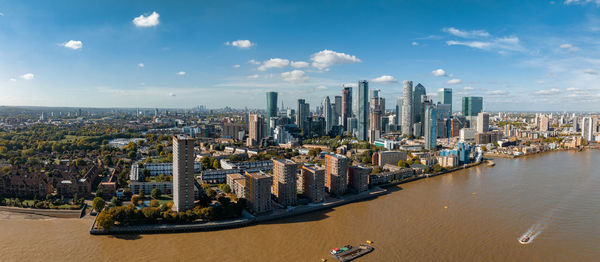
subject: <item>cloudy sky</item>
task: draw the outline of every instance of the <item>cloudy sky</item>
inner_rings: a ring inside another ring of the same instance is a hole
[[[0,105],[78,106],[95,107],[191,107],[202,104],[209,107],[264,108],[267,91],[277,91],[285,106],[294,106],[298,98],[307,99],[311,106],[321,102],[325,96],[340,95],[342,84],[354,84],[360,79],[368,79],[371,88],[381,89],[389,109],[395,105],[395,98],[401,94],[402,80],[423,84],[432,95],[441,87],[454,88],[455,109],[460,107],[460,96],[483,95],[485,110],[600,110],[600,0],[532,1],[397,1],[308,1],[211,1],[93,1],[0,1]]]

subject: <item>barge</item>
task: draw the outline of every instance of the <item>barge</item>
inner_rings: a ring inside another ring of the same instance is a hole
[[[355,246],[347,245],[341,248],[336,248],[332,250],[330,252],[333,257],[339,261],[343,262],[350,261],[367,254],[373,251],[375,249],[371,246],[366,244],[362,244],[358,246]]]

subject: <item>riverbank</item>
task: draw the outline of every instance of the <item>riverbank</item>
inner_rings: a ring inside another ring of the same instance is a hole
[[[80,218],[84,216],[87,205],[83,205],[82,209],[74,210],[48,209],[23,208],[16,207],[0,206],[0,211],[11,212],[16,213],[36,215],[59,218]]]
[[[248,226],[260,223],[267,222],[329,209],[351,203],[371,199],[391,192],[384,188],[410,182],[426,178],[430,178],[477,166],[487,161],[477,162],[433,174],[426,174],[404,179],[400,181],[374,186],[368,191],[357,194],[351,194],[343,196],[339,198],[328,198],[322,203],[291,207],[287,209],[277,209],[266,215],[253,216],[246,211],[244,211],[242,218],[220,221],[202,222],[186,224],[154,224],[123,226],[116,226],[106,230],[96,227],[96,219],[92,224],[89,232],[93,235],[143,234],[173,233],[224,230]]]
[[[351,195],[346,195],[340,198],[331,198],[322,203],[314,204],[310,204],[306,206],[298,206],[286,209],[281,209],[275,210],[266,215],[254,216],[244,210],[241,218],[228,220],[182,224],[152,224],[125,226],[116,226],[106,230],[97,228],[95,218],[90,229],[90,234],[95,235],[141,234],[172,233],[210,231],[229,229],[243,227],[265,222],[291,217],[336,207],[354,202],[370,199],[388,193],[388,190],[376,187],[368,191]]]

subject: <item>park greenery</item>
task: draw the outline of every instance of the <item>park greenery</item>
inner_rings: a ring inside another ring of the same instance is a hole
[[[50,209],[64,209],[73,210],[80,209],[84,203],[84,198],[79,198],[75,195],[73,199],[66,199],[63,197],[56,197],[51,195],[47,195],[45,199],[40,199],[42,200],[36,198],[32,199],[25,199],[4,197],[0,196],[0,206],[5,206],[25,208]]]

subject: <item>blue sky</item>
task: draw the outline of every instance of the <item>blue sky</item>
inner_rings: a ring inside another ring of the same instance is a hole
[[[389,108],[394,106],[396,97],[401,94],[403,79],[422,83],[431,95],[444,86],[454,88],[454,108],[460,107],[460,96],[483,95],[485,110],[580,110],[599,111],[600,105],[600,0],[534,1],[233,1],[98,1],[0,1],[0,105],[79,106],[94,107],[190,107],[203,104],[209,107],[264,108],[266,91],[277,91],[286,106],[294,106],[298,98],[306,98],[312,107],[328,96],[340,95],[342,84],[354,84],[360,79],[370,80],[370,87],[381,89]]]

